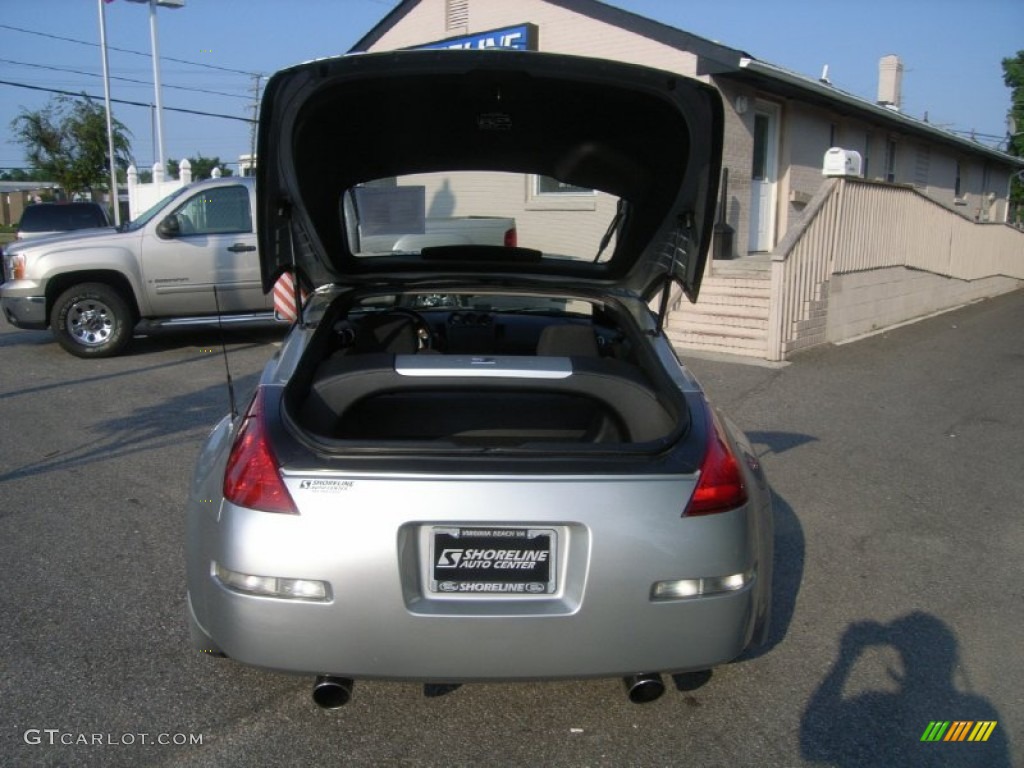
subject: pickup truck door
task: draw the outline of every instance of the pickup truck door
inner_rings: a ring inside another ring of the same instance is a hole
[[[242,184],[227,184],[198,191],[166,214],[162,214],[146,227],[141,248],[141,265],[151,317],[173,317],[216,314],[218,300],[220,312],[254,312],[272,309],[272,298],[263,295],[253,222],[253,204],[249,188]],[[172,218],[176,220],[175,234],[157,233],[160,223]],[[212,289],[217,286],[217,301]]]

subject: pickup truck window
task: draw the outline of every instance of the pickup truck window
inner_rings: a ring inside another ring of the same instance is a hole
[[[105,227],[110,225],[103,206],[90,202],[72,202],[70,203],[45,203],[33,205],[25,209],[18,229],[23,237],[43,233],[67,232],[80,229]]]
[[[238,185],[208,189],[192,197],[174,211],[178,218],[183,236],[252,232],[252,221],[248,191],[244,186]]]
[[[122,231],[135,231],[143,227],[154,217],[159,213],[175,198],[181,195],[186,191],[187,187],[181,187],[163,198],[138,216],[130,221],[122,225]]]

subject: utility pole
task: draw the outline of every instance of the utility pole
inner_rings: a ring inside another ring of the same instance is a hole
[[[256,148],[259,104],[262,75],[260,74],[252,75],[254,81],[252,89],[253,95],[253,102],[251,107],[253,120],[250,131],[250,143],[251,147],[250,154],[250,167],[254,170],[256,159]]]
[[[106,38],[105,9],[104,8],[105,0],[98,0],[98,6],[104,87],[107,137],[108,143],[110,179],[110,194],[115,226],[120,227],[120,213],[119,196],[116,172],[116,164],[112,122],[108,52]]]
[[[180,8],[184,6],[185,0],[129,0],[129,2],[147,4],[149,8],[149,16],[155,99],[156,137],[156,149],[157,159],[160,164],[164,165],[164,142],[162,112],[162,100],[160,75],[158,38],[156,10],[157,6],[169,8]]]

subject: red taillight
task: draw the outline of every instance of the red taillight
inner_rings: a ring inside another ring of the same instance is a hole
[[[298,514],[297,509],[280,475],[277,462],[267,440],[264,412],[264,392],[259,389],[244,417],[227,462],[223,490],[224,498],[231,503],[251,509],[275,513]]]
[[[704,406],[709,429],[707,450],[700,469],[698,484],[684,513],[684,517],[722,512],[739,507],[747,501],[747,495],[739,465],[735,456],[728,445],[717,417],[710,405],[705,402]]]
[[[517,231],[515,227],[506,230],[504,237],[504,246],[512,248],[517,247]]]

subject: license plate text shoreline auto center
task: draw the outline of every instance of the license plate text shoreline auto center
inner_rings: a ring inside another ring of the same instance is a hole
[[[459,568],[463,569],[478,568],[514,569],[533,570],[537,564],[547,562],[549,555],[548,551],[532,550],[514,550],[453,549],[449,548],[442,551],[437,564],[437,568]]]

